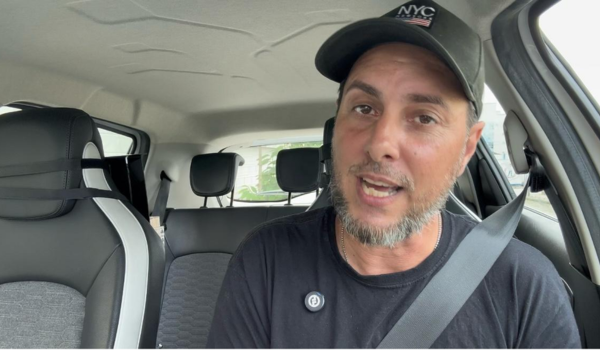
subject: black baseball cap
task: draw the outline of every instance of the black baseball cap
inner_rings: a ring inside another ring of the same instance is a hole
[[[478,116],[481,115],[482,97],[484,86],[484,68],[482,43],[480,37],[467,24],[450,12],[431,0],[417,0],[408,2],[378,18],[365,19],[351,24],[341,29],[328,38],[318,51],[315,61],[317,69],[326,77],[339,83],[346,79],[352,67],[361,55],[373,48],[384,43],[399,42],[411,44],[422,47],[438,55],[456,75],[462,86],[466,96],[474,105]]]

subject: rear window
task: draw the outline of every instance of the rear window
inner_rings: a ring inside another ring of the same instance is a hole
[[[105,157],[130,155],[134,153],[135,140],[133,136],[115,132],[102,127],[98,126],[99,133],[102,140]],[[22,109],[9,106],[0,106],[0,115],[13,112],[19,111]]]
[[[283,204],[287,203],[288,193],[281,190],[277,183],[276,172],[276,161],[278,152],[282,150],[288,149],[310,147],[320,147],[323,141],[310,141],[308,142],[295,142],[264,145],[235,149],[228,149],[224,152],[234,152],[239,154],[244,158],[245,162],[244,166],[239,167],[236,179],[234,199],[237,203],[236,206],[251,205],[260,205],[266,202]],[[316,192],[308,193],[293,193],[292,200],[292,204],[305,205],[310,205],[316,198]],[[230,194],[226,197],[230,200]]]

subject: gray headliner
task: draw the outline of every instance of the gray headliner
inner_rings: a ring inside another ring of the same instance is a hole
[[[296,130],[300,133],[314,133],[333,112],[337,85],[320,76],[314,67],[314,56],[319,46],[330,34],[350,22],[380,15],[398,6],[403,1],[321,0],[300,1],[286,0],[240,1],[227,0],[181,1],[135,0],[90,0],[76,1],[54,0],[3,0],[0,6],[0,102],[4,104],[17,100],[27,100],[51,105],[82,108],[98,117],[137,127],[149,133],[155,143],[206,143],[233,135],[265,131]],[[513,0],[438,0],[446,7],[457,14],[478,31],[483,40],[490,39],[491,20]]]

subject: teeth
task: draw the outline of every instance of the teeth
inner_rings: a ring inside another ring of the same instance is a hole
[[[363,191],[368,195],[376,197],[387,197],[392,195],[396,193],[398,191],[393,190],[385,192],[379,191],[369,187],[363,181],[362,185]]]
[[[394,186],[381,182],[376,181],[363,178],[363,182],[364,181],[377,186],[388,187],[394,187]]]

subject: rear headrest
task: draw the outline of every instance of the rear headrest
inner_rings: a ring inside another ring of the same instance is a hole
[[[326,121],[324,128],[323,137],[323,145],[321,146],[320,159],[323,164],[324,169],[324,173],[320,173],[319,187],[326,188],[329,184],[331,174],[332,170],[332,142],[335,123],[335,116]]]
[[[40,108],[4,114],[0,116],[0,167],[23,166],[33,163],[59,161],[67,159],[81,159],[86,145],[91,142],[95,144],[102,156],[102,146],[99,134],[91,117],[81,110],[65,108]],[[57,217],[68,213],[73,207],[75,200],[18,200],[0,199],[0,218],[9,219],[47,219]],[[78,169],[31,175],[20,175],[0,178],[0,188],[25,188],[59,190],[79,188],[82,180],[82,170]]]
[[[318,182],[320,169],[319,152],[319,148],[296,148],[298,149],[283,150],[278,153],[276,164],[276,171],[277,181],[281,189],[287,192],[306,192],[315,191],[318,187]]]
[[[190,171],[190,179],[192,190],[196,195],[206,197],[222,196],[232,191],[234,186],[237,172],[237,167],[244,164],[244,159],[239,155],[235,153],[216,153],[212,154],[204,154],[195,156],[192,160]]]
[[[332,171],[332,158],[331,160],[332,149],[331,145],[333,137],[333,132],[335,124],[335,116],[326,121],[324,128],[323,139],[323,144],[320,149],[321,151],[320,160],[323,164],[324,172],[320,172],[319,185],[323,190],[318,196],[311,206],[306,211],[326,207],[332,205],[329,187],[329,184]]]
[[[323,142],[324,146],[325,144],[329,144],[332,142],[333,136],[333,132],[335,124],[335,117],[332,117],[326,121],[324,128]]]

